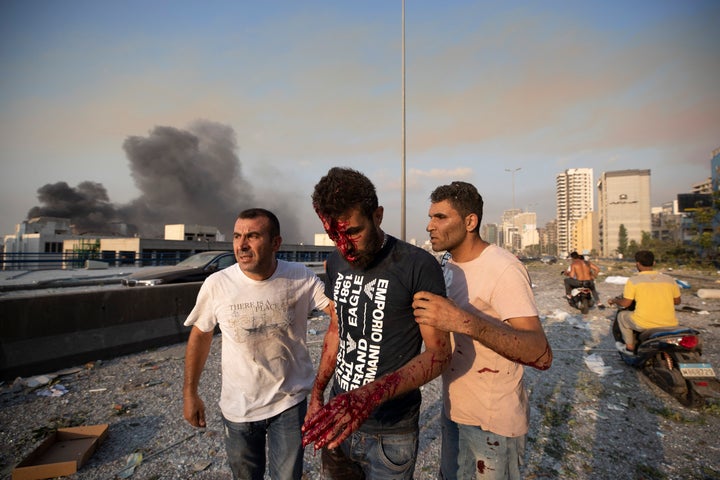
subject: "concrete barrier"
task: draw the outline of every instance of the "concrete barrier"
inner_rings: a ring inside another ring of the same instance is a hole
[[[106,359],[164,345],[185,341],[190,330],[182,324],[194,306],[201,282],[174,285],[112,289],[75,293],[64,293],[42,296],[0,299],[0,379],[4,380],[50,372],[99,359]]]

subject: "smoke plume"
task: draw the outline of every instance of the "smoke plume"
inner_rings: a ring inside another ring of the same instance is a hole
[[[132,178],[141,195],[125,205],[115,205],[109,201],[106,189],[100,183],[85,181],[74,188],[63,182],[48,184],[38,189],[38,200],[43,205],[34,207],[28,212],[28,218],[47,216],[70,218],[76,233],[101,233],[110,231],[113,223],[133,224],[142,237],[163,237],[165,224],[194,224],[217,227],[230,240],[235,218],[242,209],[253,207],[261,207],[271,209],[280,218],[283,237],[289,239],[299,237],[294,213],[276,192],[276,198],[256,200],[252,191],[253,179],[243,179],[237,148],[235,133],[230,126],[204,120],[195,122],[185,130],[167,126],[156,126],[146,137],[134,136],[127,137],[122,146],[128,159]]]

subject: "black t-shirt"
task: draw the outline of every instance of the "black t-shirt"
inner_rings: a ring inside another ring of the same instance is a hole
[[[445,286],[441,267],[436,259],[426,251],[388,235],[387,242],[371,265],[363,270],[355,269],[335,250],[327,260],[327,274],[326,293],[334,302],[339,321],[339,347],[332,391],[333,396],[359,387],[398,369],[421,352],[422,336],[413,315],[412,305],[413,295],[419,291],[428,291],[445,296]],[[376,409],[360,429],[366,431],[387,430],[417,416],[421,400],[419,388],[404,395],[390,400]]]

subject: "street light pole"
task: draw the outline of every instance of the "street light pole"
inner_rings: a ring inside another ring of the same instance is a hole
[[[511,173],[512,177],[512,209],[514,213],[515,207],[515,173],[521,170],[521,167],[518,167],[514,169],[505,169],[505,171]]]
[[[401,240],[406,241],[406,137],[405,132],[406,128],[405,123],[406,119],[405,96],[405,0],[402,0],[402,39],[401,43],[402,57],[402,80],[401,93],[402,101],[401,128],[402,132],[401,137],[402,150],[401,171]]]

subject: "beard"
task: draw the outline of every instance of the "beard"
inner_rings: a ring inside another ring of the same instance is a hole
[[[378,252],[382,246],[382,237],[377,229],[373,229],[368,238],[368,242],[366,247],[364,250],[351,252],[354,258],[350,261],[346,256],[346,260],[353,268],[362,269],[367,268],[375,259]]]

